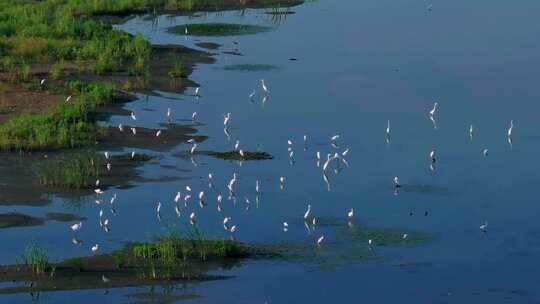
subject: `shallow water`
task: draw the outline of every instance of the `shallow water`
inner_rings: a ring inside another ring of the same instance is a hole
[[[537,12],[540,4],[532,0],[513,3],[505,1],[437,1],[430,12],[425,1],[365,1],[343,0],[338,4],[328,1],[311,2],[292,9],[295,13],[276,21],[262,10],[176,17],[162,16],[156,21],[140,16],[119,27],[131,33],[140,33],[156,44],[182,44],[199,49],[195,43],[212,42],[223,45],[214,52],[218,63],[198,66],[191,78],[201,86],[199,99],[192,96],[193,88],[184,94],[164,93],[160,96],[144,96],[124,107],[137,113],[137,127],[162,128],[167,108],[172,108],[175,123],[191,125],[191,112],[198,111],[197,134],[209,137],[200,144],[200,150],[230,151],[238,138],[244,151],[264,150],[276,158],[240,164],[197,154],[192,160],[186,157],[187,144],[134,147],[159,158],[141,167],[143,177],[157,182],[136,183],[134,188],[106,190],[105,200],[117,193],[118,216],[110,215],[111,232],[106,234],[98,228],[98,207],[91,198],[85,204],[51,196],[52,204],[26,202],[2,207],[2,212],[14,211],[39,217],[49,212],[75,213],[88,218],[78,236],[86,242],[80,247],[72,245],[69,226],[61,222],[46,222],[44,226],[11,228],[3,233],[0,262],[12,264],[31,238],[46,246],[54,259],[89,254],[90,244],[99,243],[108,252],[128,241],[150,240],[171,224],[185,230],[187,215],[195,210],[200,226],[209,237],[228,237],[220,222],[227,215],[238,228],[236,236],[241,241],[274,244],[286,242],[314,249],[305,252],[305,258],[275,261],[248,261],[240,267],[222,272],[232,279],[189,285],[165,300],[146,295],[138,299],[128,295],[151,292],[149,287],[89,291],[46,293],[40,300],[50,303],[94,299],[112,302],[177,302],[180,295],[198,303],[225,303],[354,302],[366,300],[389,304],[406,298],[413,302],[447,302],[536,303],[540,296],[537,284],[540,224],[535,217],[540,211],[535,188],[540,176],[536,159],[540,148],[536,127],[539,92],[535,87],[540,71]],[[354,227],[431,236],[410,246],[395,244],[369,246],[364,238],[340,237],[342,226],[324,225],[325,219],[340,219],[344,225],[348,209],[355,208]],[[167,33],[167,28],[180,24],[209,22],[252,24],[273,27],[272,31],[235,37],[194,37]],[[315,153],[339,153],[350,147],[347,163],[338,174],[329,173],[330,192],[315,164]],[[208,189],[207,173],[214,173],[217,190],[226,195],[225,185],[236,171],[239,175],[236,203],[224,199],[222,215],[216,211],[216,191]],[[193,188],[194,196],[180,219],[176,219],[172,199],[188,184]],[[321,224],[307,231],[301,218],[308,203]],[[427,115],[435,100],[440,103],[436,131]],[[223,132],[222,113],[232,112],[230,141]],[[269,65],[276,69],[227,70],[230,65]],[[259,80],[265,78],[271,92],[263,105]],[[294,140],[295,162],[292,166],[288,160],[287,139]],[[195,197],[200,190],[207,192],[207,206],[201,210]],[[27,303],[29,295],[1,296],[12,303]],[[129,116],[114,115],[109,123],[132,125]],[[439,156],[434,169],[430,171],[428,154],[434,148]],[[505,138],[510,119],[515,121],[511,146]],[[404,187],[396,194],[391,181],[398,174]],[[391,120],[392,135],[389,145],[385,141],[386,120]],[[255,182],[260,179],[263,192],[257,205],[255,197]],[[340,133],[339,149],[331,148],[329,138]],[[158,201],[164,204],[161,223],[154,212]],[[318,253],[315,240],[323,234],[327,237]],[[286,176],[285,191],[279,189],[279,176]],[[472,141],[467,131],[471,123],[476,131]],[[486,221],[490,224],[486,233],[480,231],[479,226]],[[282,231],[282,221],[290,223],[288,232]],[[302,137],[306,133],[309,137],[305,151]],[[255,88],[255,103],[247,97]],[[170,296],[170,289],[154,291]],[[481,156],[484,148],[490,149],[487,157]],[[239,56],[221,53],[228,51],[243,54]]]

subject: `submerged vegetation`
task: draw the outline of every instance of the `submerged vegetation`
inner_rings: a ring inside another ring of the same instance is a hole
[[[85,152],[77,153],[66,159],[48,160],[36,166],[35,172],[39,179],[41,185],[48,187],[74,189],[89,189],[95,186],[96,180],[100,178],[106,170],[106,162],[102,157],[98,157],[94,150]],[[115,155],[111,157],[110,162],[115,164],[122,163],[139,163],[151,160],[151,156],[140,153],[135,154],[127,154]]]
[[[240,35],[255,34],[261,32],[269,31],[271,28],[263,26],[242,24],[224,23],[203,23],[199,24],[191,24],[179,25],[172,27],[167,30],[168,32],[176,34],[184,34],[187,29],[189,35],[198,36],[205,36],[209,37],[220,36],[235,36]]]

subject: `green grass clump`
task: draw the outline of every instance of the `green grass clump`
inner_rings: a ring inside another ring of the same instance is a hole
[[[168,72],[168,76],[172,78],[182,78],[187,77],[185,69],[182,63],[183,62],[177,61],[179,62],[176,62],[173,68]]]
[[[254,25],[239,24],[229,23],[203,23],[201,24],[188,24],[175,26],[168,29],[168,32],[178,34],[184,34],[187,27],[189,35],[198,36],[232,36],[252,34],[268,31],[271,29],[269,27]]]
[[[206,240],[202,234],[197,228],[193,228],[192,232],[188,238],[183,238],[179,237],[174,233],[170,233],[167,236],[159,238],[154,243],[141,243],[133,245],[131,250],[134,257],[143,261],[151,263],[156,263],[164,265],[177,265],[190,260],[196,260],[205,261],[209,259],[220,258],[228,258],[245,256],[247,254],[245,250],[235,242],[227,240]]]
[[[91,114],[100,106],[115,99],[114,89],[108,85],[88,84],[78,81],[68,83],[70,90],[74,93],[74,97],[70,103],[60,102],[52,111],[41,114],[23,114],[10,119],[0,127],[0,149],[7,150],[31,150],[80,147],[94,142],[98,129]]]
[[[49,161],[38,166],[36,170],[40,183],[45,186],[50,187],[60,187],[72,189],[85,189],[93,187],[100,174],[101,162],[96,158],[94,153],[87,152],[89,153],[82,153],[65,160],[61,160]]]
[[[38,246],[36,242],[33,242],[25,248],[24,252],[19,259],[19,263],[27,267],[35,274],[44,274],[49,268],[49,261],[48,256],[46,250]]]
[[[243,156],[238,152],[240,151],[230,151],[226,152],[208,152],[208,155],[221,159],[228,160],[249,161],[250,160],[268,160],[273,158],[273,156],[266,152],[262,152],[258,151],[255,152],[243,151]]]

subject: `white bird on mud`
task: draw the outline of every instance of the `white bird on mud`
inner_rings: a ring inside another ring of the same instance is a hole
[[[170,121],[171,115],[171,108],[167,108],[167,111],[166,116],[168,121]]]
[[[134,112],[131,112],[130,116],[132,120],[137,120],[136,116]]]
[[[432,118],[435,115],[438,109],[438,102],[435,102],[433,106],[432,110],[430,110],[429,114]]]
[[[72,231],[78,231],[82,226],[82,222],[80,222],[75,224],[74,224],[70,227]]]
[[[322,236],[319,237],[316,242],[317,246],[321,246],[321,245],[325,238],[323,234]]]
[[[104,155],[107,160],[108,160],[110,156],[108,151],[106,151],[105,153],[104,151]]]
[[[98,251],[99,247],[99,246],[100,245],[96,244],[92,246],[91,249],[92,252],[95,253]]]
[[[124,128],[122,124],[119,124],[118,127],[119,131],[122,132],[124,131]]]
[[[163,130],[158,130],[155,135],[157,137],[159,137],[161,135],[162,131]]]
[[[46,80],[44,77],[42,80],[41,78],[40,85],[42,87],[45,85],[46,81]]]
[[[134,159],[135,155],[135,151],[132,151],[131,154],[131,158]]]
[[[131,127],[132,134],[135,135],[136,135],[137,131],[136,133],[136,128],[135,127]]]
[[[261,79],[261,84],[262,88],[266,95],[267,94],[270,92],[267,86],[266,85],[265,80],[263,79]]]
[[[106,166],[107,170],[110,171],[112,167],[111,163],[107,163]]]
[[[70,103],[68,102],[72,99],[72,95],[70,95],[66,98],[65,102],[68,103]]]
[[[98,195],[100,195],[104,193],[101,189],[97,188],[99,189],[95,189],[94,192]]]
[[[304,220],[307,220],[309,217],[311,213],[311,206],[309,203],[308,205],[303,217],[304,217]]]
[[[513,120],[511,120],[510,123],[510,125],[508,129],[507,134],[508,138],[511,138],[512,134],[513,126],[514,128]]]

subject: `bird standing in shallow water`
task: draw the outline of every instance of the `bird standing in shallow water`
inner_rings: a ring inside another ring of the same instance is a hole
[[[307,220],[309,217],[311,213],[311,206],[312,205],[308,204],[307,208],[304,214],[304,220]]]
[[[507,132],[507,135],[509,139],[512,137],[512,131],[514,126],[513,121],[512,119],[510,122],[510,125]]]
[[[265,80],[263,79],[261,79],[261,85],[263,90],[265,94],[268,94],[270,92],[267,86],[266,85]]]
[[[436,162],[435,151],[436,150],[432,150],[429,155],[429,157],[431,160],[432,164],[434,164]]]
[[[429,113],[431,117],[435,116],[436,113],[438,109],[438,102],[435,102],[432,109]]]
[[[399,178],[397,175],[396,178],[395,176],[393,180],[394,184],[395,189],[396,188],[400,188],[401,186],[399,179]]]
[[[348,213],[347,216],[349,220],[353,218],[354,216],[354,210],[355,209],[351,208]]]
[[[317,246],[321,246],[321,245],[325,238],[323,234],[322,236],[321,236],[318,238],[316,244],[317,242]]]

